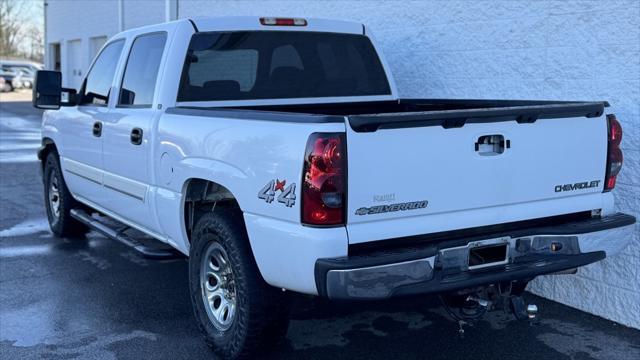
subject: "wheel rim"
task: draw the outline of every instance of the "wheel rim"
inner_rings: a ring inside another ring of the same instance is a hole
[[[217,329],[222,330],[226,330],[232,325],[236,312],[237,300],[233,272],[230,265],[226,251],[218,242],[213,241],[207,246],[201,264],[201,281],[202,297],[206,311],[210,320]]]
[[[50,172],[49,185],[49,189],[48,194],[49,206],[54,219],[58,219],[60,215],[60,194],[58,180],[55,169]]]

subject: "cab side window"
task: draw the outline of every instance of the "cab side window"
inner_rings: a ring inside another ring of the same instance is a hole
[[[107,106],[109,94],[116,69],[124,44],[124,40],[118,40],[107,45],[98,56],[87,77],[84,83],[80,105],[92,105]]]
[[[166,33],[155,33],[140,36],[134,40],[127,62],[123,78],[119,97],[118,106],[126,107],[130,106],[135,107],[150,107],[153,101],[153,99],[158,72],[164,49],[167,36]]]

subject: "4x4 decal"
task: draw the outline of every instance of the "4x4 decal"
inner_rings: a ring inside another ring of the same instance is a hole
[[[281,181],[278,179],[269,181],[258,193],[258,198],[263,200],[268,203],[272,203],[276,196],[276,192],[278,191],[282,192],[277,196],[277,201],[284,204],[288,207],[292,207],[295,203],[296,197],[295,193],[296,185],[294,182],[285,188],[286,180]]]

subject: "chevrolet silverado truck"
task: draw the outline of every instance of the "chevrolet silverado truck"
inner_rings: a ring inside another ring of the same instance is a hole
[[[362,301],[414,294],[438,294],[448,312],[462,325],[495,308],[511,309],[517,318],[535,317],[536,307],[525,305],[521,296],[528,282],[540,275],[569,273],[621,251],[630,239],[635,217],[615,212],[612,191],[622,165],[621,126],[606,102],[426,99],[400,99],[388,66],[378,50],[369,29],[358,22],[295,18],[222,17],[182,20],[124,31],[110,39],[95,58],[79,89],[63,88],[60,72],[39,71],[32,104],[47,111],[43,114],[41,158],[47,216],[53,233],[64,238],[92,229],[130,246],[149,258],[188,257],[190,295],[196,320],[208,344],[224,358],[246,358],[286,335],[290,292],[320,296],[333,300]],[[124,226],[155,240],[151,244],[140,242]]]

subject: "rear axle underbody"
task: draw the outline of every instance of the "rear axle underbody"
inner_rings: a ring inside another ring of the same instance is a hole
[[[502,311],[513,314],[517,320],[527,320],[533,325],[537,317],[538,309],[535,304],[526,304],[522,295],[523,295],[527,282],[519,281],[510,281],[512,282],[501,283],[461,290],[454,292],[441,295],[439,297],[444,309],[450,317],[458,323],[460,336],[464,336],[464,325],[472,326],[478,321],[482,319],[486,313],[493,311]]]

